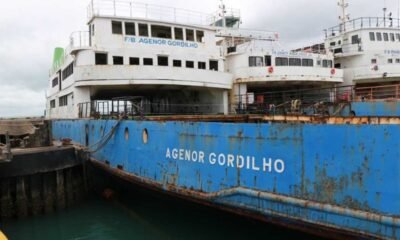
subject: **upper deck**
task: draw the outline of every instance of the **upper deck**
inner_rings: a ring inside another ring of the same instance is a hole
[[[105,17],[139,19],[143,19],[171,23],[176,23],[203,26],[220,26],[221,16],[218,12],[208,14],[196,11],[157,5],[135,2],[127,0],[92,0],[87,8],[88,23],[90,22],[96,17]],[[240,10],[236,9],[225,9],[224,13],[226,25],[230,26],[230,20],[236,19],[240,18]]]

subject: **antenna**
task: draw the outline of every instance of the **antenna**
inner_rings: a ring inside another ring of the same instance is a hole
[[[342,28],[343,26],[343,31],[345,31],[345,25],[346,21],[350,20],[350,15],[346,13],[346,9],[348,8],[349,4],[348,5],[347,0],[339,0],[338,5],[340,7],[342,16],[339,16],[339,20],[341,20]]]

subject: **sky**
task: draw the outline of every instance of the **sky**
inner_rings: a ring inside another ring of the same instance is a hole
[[[44,114],[45,104],[45,94],[48,83],[48,74],[52,61],[54,47],[66,47],[68,43],[68,37],[72,32],[81,30],[86,31],[87,7],[89,0],[14,0],[12,1],[3,1],[0,8],[0,117],[40,116]],[[240,9],[244,28],[259,29],[279,32],[283,47],[291,49],[322,42],[324,37],[323,30],[338,24],[339,9],[335,0],[224,0],[225,6]],[[351,18],[365,17],[370,16],[374,17],[383,15],[382,9],[385,5],[389,12],[393,12],[393,16],[398,17],[399,0],[348,0],[349,4],[348,12]],[[193,10],[206,13],[217,11],[220,0],[135,0],[140,2]]]

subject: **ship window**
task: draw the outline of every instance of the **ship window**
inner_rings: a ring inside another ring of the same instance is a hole
[[[121,65],[125,64],[123,62],[123,57],[119,56],[113,56],[113,64],[116,65]]]
[[[50,103],[50,108],[55,108],[56,106],[56,101],[55,100],[51,100]]]
[[[107,65],[108,63],[107,58],[108,60],[108,57],[106,53],[96,53],[95,56],[95,64],[98,65]]]
[[[398,33],[397,32],[396,37],[397,41],[400,41],[400,34]]]
[[[135,23],[129,22],[125,22],[125,34],[128,35],[136,35],[135,27]]]
[[[382,34],[379,32],[377,33],[376,34],[377,41],[382,41]]]
[[[336,44],[336,42],[332,42],[331,41],[330,46],[335,46]]]
[[[57,77],[53,79],[52,82],[52,87],[54,87],[58,85],[58,77]]]
[[[337,69],[341,69],[341,63],[336,63],[334,67]]]
[[[210,60],[209,63],[209,69],[213,71],[218,71],[219,67],[218,69],[218,61],[216,60]]]
[[[375,33],[374,32],[370,32],[369,34],[370,38],[370,41],[375,41]]]
[[[204,32],[205,31],[202,31],[196,30],[196,41],[199,42],[203,42]]]
[[[152,37],[159,38],[163,38],[170,39],[172,38],[171,27],[156,25],[151,25],[151,29]]]
[[[181,67],[182,65],[182,61],[180,60],[173,60],[173,66],[176,67]]]
[[[194,62],[192,61],[186,61],[186,67],[189,68],[194,68]]]
[[[69,105],[68,104],[68,95],[66,95],[59,98],[59,105],[60,107],[65,106]]]
[[[353,35],[355,36],[352,36],[351,40],[352,38],[352,44],[358,44],[359,42],[359,40],[358,35]]]
[[[69,64],[62,72],[62,75],[64,81],[66,79],[73,74],[73,63]]]
[[[302,59],[302,66],[309,67],[313,67],[314,63],[313,65],[313,59]]]
[[[194,41],[194,30],[190,29],[186,29],[186,40],[189,41]]]
[[[206,62],[198,62],[198,69],[206,69]]]
[[[302,65],[301,60],[302,59],[296,58],[290,58],[289,61],[289,66],[300,66]]]
[[[396,63],[400,63],[400,59],[396,59]]]
[[[168,63],[168,57],[166,56],[158,56],[158,65],[161,66],[166,66],[170,65]]]
[[[320,66],[321,66],[321,60],[317,60],[317,65]]]
[[[259,67],[263,66],[263,57],[259,57],[251,56],[249,58],[249,67]]]
[[[393,43],[395,40],[395,34],[394,33],[390,33],[390,39]]]
[[[377,64],[377,59],[371,59],[371,64]]]
[[[143,64],[146,65],[153,65],[153,59],[151,58],[144,58],[143,60]]]
[[[141,36],[148,37],[149,35],[148,30],[148,26],[147,24],[143,24],[139,23],[138,25],[139,29],[139,36]]]
[[[140,59],[135,57],[130,57],[129,60],[129,64],[132,65],[140,65]]]
[[[388,33],[383,33],[384,42],[385,41],[389,41],[389,37]]]
[[[333,64],[334,63],[330,60],[323,60],[322,63],[323,67],[328,68],[332,68]]]
[[[116,21],[112,21],[112,33],[115,34],[122,34],[122,22]]]
[[[392,64],[393,63],[393,59],[388,59],[388,64]]]
[[[265,66],[271,66],[272,65],[272,61],[271,56],[267,55],[266,57],[265,55]]]
[[[175,39],[178,40],[184,40],[183,31],[183,29],[181,28],[174,28],[175,35]]]
[[[275,60],[275,65],[278,66],[288,66],[288,62],[289,64],[288,58],[277,57]]]

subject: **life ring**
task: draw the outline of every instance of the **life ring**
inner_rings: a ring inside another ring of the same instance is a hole
[[[332,69],[331,70],[331,75],[335,75],[336,73],[336,69],[334,68]]]
[[[271,65],[268,69],[268,73],[271,74],[274,72],[274,69]]]

